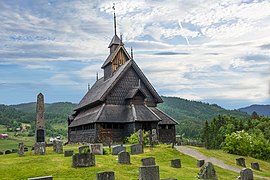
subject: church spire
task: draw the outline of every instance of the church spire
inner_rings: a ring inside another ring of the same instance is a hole
[[[116,21],[115,8],[115,3],[113,3],[113,7],[112,8],[114,11],[114,32],[116,36]]]

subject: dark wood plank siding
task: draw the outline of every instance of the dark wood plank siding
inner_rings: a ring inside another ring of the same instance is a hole
[[[115,86],[107,98],[106,103],[110,104],[125,105],[126,103],[125,98],[131,88],[138,87],[139,81],[139,76],[138,76],[133,68],[130,68],[124,75],[120,80]],[[149,106],[157,106],[153,97],[142,81],[141,82],[141,87],[146,95],[145,103]]]
[[[174,143],[176,141],[176,137],[175,128],[171,129],[159,129],[158,133],[159,137],[159,141],[163,143]]]
[[[94,143],[96,140],[95,141],[96,137],[96,130],[94,129],[91,129],[89,130],[72,131],[69,131],[69,138],[68,136],[69,142],[74,143],[80,143],[78,142],[83,143],[81,142]]]

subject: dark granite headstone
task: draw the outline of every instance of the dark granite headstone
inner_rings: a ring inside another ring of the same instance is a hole
[[[260,167],[258,162],[252,162],[251,164],[251,168],[255,170],[260,170]]]
[[[103,155],[103,144],[102,143],[98,143],[96,144],[91,144],[90,147],[90,152],[91,152],[96,155]]]
[[[12,153],[17,153],[18,151],[18,149],[12,149]]]
[[[35,142],[34,149],[34,154],[37,155],[44,155],[46,152],[46,146],[45,142],[37,142],[36,144]]]
[[[241,170],[240,173],[240,177],[237,179],[242,180],[254,180],[253,174],[252,170],[248,168],[245,168]]]
[[[172,160],[171,161],[171,167],[176,168],[181,168],[181,160],[179,159],[174,159]]]
[[[73,150],[65,150],[64,153],[64,157],[66,157],[73,156],[74,152]]]
[[[130,164],[130,156],[129,152],[121,151],[123,152],[118,153],[118,163],[121,164]]]
[[[72,156],[72,167],[75,168],[80,167],[84,167],[95,166],[95,155],[92,153],[82,153],[80,154],[78,153]]]
[[[198,175],[198,179],[206,179],[217,180],[218,178],[216,172],[212,163],[210,162],[206,162],[201,168],[201,169]]]
[[[110,171],[106,172],[98,172],[96,175],[96,180],[114,180],[115,178],[115,173],[111,171],[109,172]]]
[[[11,154],[13,152],[9,150],[7,150],[6,149],[5,154]]]
[[[143,145],[141,144],[134,144],[130,146],[131,154],[131,155],[138,154],[142,154],[144,152],[143,149]]]
[[[28,152],[28,148],[26,147],[24,147],[24,152]],[[34,150],[34,149],[33,148],[33,150]]]
[[[53,180],[53,177],[51,176],[42,176],[44,177],[40,177],[28,178],[28,180]]]
[[[143,167],[139,167],[139,180],[158,180],[160,179],[159,170],[159,166],[141,166]]]
[[[245,158],[237,158],[236,161],[236,165],[243,166],[241,167],[246,167],[245,162]]]
[[[85,145],[86,146],[81,146],[78,148],[79,152],[79,154],[86,153],[90,153],[90,149],[89,146]]]
[[[198,159],[197,162],[197,167],[199,167],[203,166],[203,165],[205,162],[206,161],[202,159]]]
[[[119,145],[114,145],[116,146],[112,146],[112,155],[118,155],[118,153],[122,151],[126,151],[126,147]]]
[[[19,156],[24,156],[24,143],[22,142],[21,141],[18,145],[18,152]]]
[[[3,154],[5,153],[0,151],[0,155],[5,155]]]
[[[147,157],[149,158],[145,158],[141,159],[142,166],[153,166],[154,165],[155,166],[156,165],[155,160],[155,158],[153,157]]]

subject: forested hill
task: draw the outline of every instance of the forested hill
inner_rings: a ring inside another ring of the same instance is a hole
[[[239,111],[245,112],[251,115],[254,111],[255,112],[259,115],[262,116],[269,116],[270,118],[270,105],[253,105],[246,107],[238,109],[241,110]]]
[[[179,124],[177,127],[177,134],[184,134],[185,137],[190,137],[194,138],[199,137],[202,128],[204,124],[205,120],[211,120],[218,115],[222,115],[226,114],[231,115],[237,117],[245,117],[249,116],[246,113],[235,110],[227,110],[217,105],[188,100],[175,97],[163,97],[164,103],[158,105],[159,108],[179,122]],[[66,135],[67,131],[67,116],[72,113],[73,110],[77,105],[69,102],[60,102],[58,103],[53,103],[51,104],[45,103],[45,120],[46,125],[47,133],[52,135],[59,134]],[[9,125],[16,124],[16,122],[21,123],[21,122],[33,124],[34,126],[35,120],[36,103],[27,103],[16,105],[8,106],[4,105],[0,105],[0,124]]]
[[[45,112],[52,113],[54,113],[66,115],[70,114],[76,106],[77,104],[72,103],[68,102],[58,102],[56,103],[45,103]],[[35,113],[36,111],[36,103],[34,102],[30,102],[32,103],[27,103],[15,105],[11,105],[11,107],[15,108],[17,110],[29,113]]]
[[[184,134],[185,137],[191,137],[195,138],[200,136],[199,135],[203,126],[205,121],[207,120],[211,120],[219,115],[223,115],[225,114],[230,115],[236,117],[247,117],[249,116],[245,112],[241,112],[237,110],[227,110],[215,104],[212,104],[195,101],[192,101],[176,97],[168,97],[162,96],[164,103],[158,104],[158,108],[162,110],[179,122],[179,124],[177,127],[177,132],[181,134]]]

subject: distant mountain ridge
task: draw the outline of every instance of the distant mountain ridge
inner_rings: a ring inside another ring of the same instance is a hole
[[[261,105],[256,104],[246,107],[238,109],[240,110],[240,111],[248,113],[250,115],[254,112],[256,112],[258,115],[263,116],[269,116],[270,118],[270,105]]]

